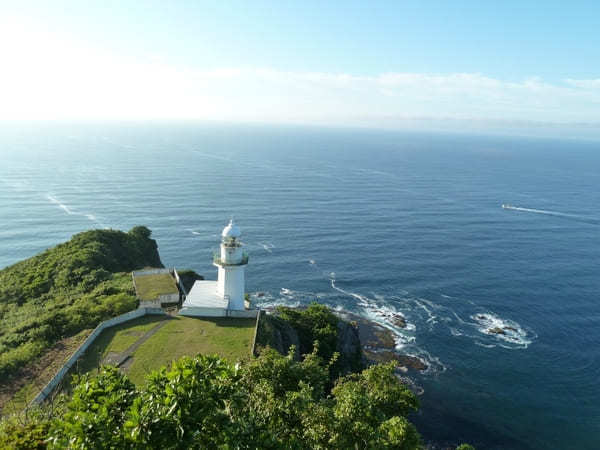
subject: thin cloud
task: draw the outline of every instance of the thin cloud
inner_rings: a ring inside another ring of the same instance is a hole
[[[600,89],[600,78],[596,79],[569,79],[565,80],[567,84],[577,88],[588,89]]]
[[[454,127],[466,126],[470,121],[479,124],[520,124],[533,123],[592,127],[600,121],[600,79],[568,79],[559,83],[551,83],[536,77],[515,81],[498,79],[481,73],[431,73],[391,72],[372,75],[310,71],[297,72],[268,67],[221,67],[211,68],[170,66],[157,57],[132,60],[55,35],[31,34],[13,26],[0,29],[0,53],[3,57],[3,69],[0,73],[0,119],[189,119],[337,125],[402,128],[420,124],[445,122]]]

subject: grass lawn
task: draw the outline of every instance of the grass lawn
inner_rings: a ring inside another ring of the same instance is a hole
[[[234,362],[250,357],[251,347],[256,319],[216,318],[197,318],[177,316],[172,319],[147,341],[139,347],[133,355],[133,361],[127,372],[132,381],[137,384],[142,384],[146,373],[150,370],[169,364],[170,362],[183,356],[194,356],[198,354],[216,354]]]
[[[165,316],[151,315],[147,315],[109,328],[103,331],[100,335],[87,350],[83,357],[75,367],[73,368],[80,373],[84,373],[98,368],[103,358],[110,352],[120,353],[126,350],[148,331],[165,319]]]
[[[178,293],[178,289],[176,285],[175,280],[170,273],[159,273],[161,274],[156,274],[137,276],[135,278],[135,283],[138,297],[142,300],[146,300],[148,301],[156,299],[161,295]]]
[[[218,318],[195,318],[179,316],[167,318],[163,316],[145,316],[105,330],[90,347],[78,365],[79,374],[96,369],[103,358],[110,352],[122,352],[137,341],[145,333],[162,321],[167,320],[166,324],[136,349],[130,362],[126,363],[124,370],[133,382],[139,385],[144,385],[145,375],[150,371],[169,364],[170,362],[183,356],[194,356],[198,354],[216,354],[233,362],[250,357],[251,347],[255,324],[255,319]]]

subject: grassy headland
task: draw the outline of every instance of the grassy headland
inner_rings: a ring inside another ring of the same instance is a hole
[[[151,230],[140,225],[127,232],[112,230],[93,230],[74,235],[70,241],[49,249],[38,255],[0,270],[0,381],[0,390],[10,387],[20,378],[15,376],[60,341],[78,334],[83,330],[93,328],[101,321],[136,308],[136,301],[129,272],[147,266],[162,267],[156,242],[150,238]]]

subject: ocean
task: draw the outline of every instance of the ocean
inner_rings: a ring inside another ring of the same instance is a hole
[[[422,390],[420,412],[412,418],[426,440],[440,446],[466,441],[485,449],[589,449],[600,448],[600,144],[591,142],[340,129],[181,123],[7,124],[0,126],[0,267],[4,267],[66,240],[82,230],[107,227],[125,230],[142,223],[152,229],[164,265],[193,269],[208,278],[216,279],[211,253],[218,248],[219,233],[233,215],[241,230],[251,260],[247,269],[247,290],[263,305],[303,305],[314,300],[373,319],[395,332],[398,351],[420,357],[429,365],[426,373],[410,375]],[[385,314],[400,311],[408,321],[407,329],[396,329]],[[504,335],[487,331],[498,326],[507,329]]]

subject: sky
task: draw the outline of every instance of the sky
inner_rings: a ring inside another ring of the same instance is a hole
[[[425,129],[537,130],[541,133],[580,135],[600,133],[600,3],[591,1],[382,1],[212,1],[63,1],[0,1],[0,120],[197,120],[241,122],[309,124],[374,128]]]

